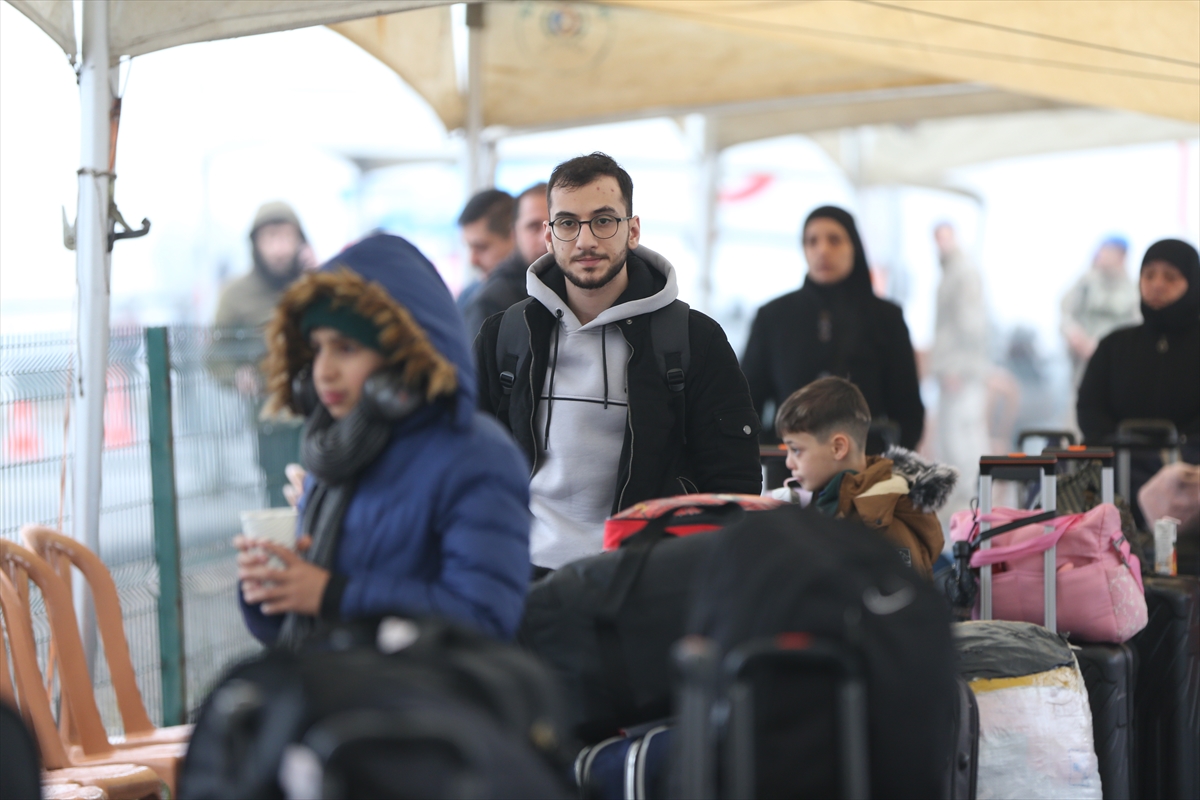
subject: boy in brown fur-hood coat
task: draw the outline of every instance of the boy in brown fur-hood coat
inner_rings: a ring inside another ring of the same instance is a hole
[[[900,558],[926,577],[931,577],[933,564],[944,546],[943,533],[935,512],[944,504],[956,482],[958,474],[952,468],[927,462],[900,446],[890,448],[884,457],[865,455],[864,446],[871,419],[862,393],[849,381],[831,376],[814,382],[794,393],[784,402],[776,416],[776,427],[788,450],[787,465],[800,488],[813,494],[811,504],[825,515],[857,521],[881,532],[896,545]]]

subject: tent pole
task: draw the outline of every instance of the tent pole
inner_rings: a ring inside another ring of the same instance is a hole
[[[484,3],[474,2],[466,5],[466,21],[468,34],[467,95],[465,124],[467,156],[466,161],[467,170],[466,181],[468,197],[484,188],[482,162],[486,156],[481,151],[481,136],[483,124],[482,71],[484,15]]]
[[[698,115],[697,125],[696,148],[698,158],[699,200],[698,218],[699,222],[698,239],[699,245],[697,298],[699,309],[707,313],[712,311],[714,261],[716,240],[718,235],[717,222],[717,212],[719,181],[719,165],[720,153],[716,141],[717,119],[712,114]]]
[[[76,236],[77,284],[76,370],[73,391],[74,449],[73,492],[73,536],[98,554],[105,391],[109,340],[110,258],[108,242],[111,181],[109,176],[111,85],[108,34],[108,0],[94,0],[83,3],[82,58],[79,80],[81,104],[81,167],[78,174],[77,232]],[[89,668],[94,666],[96,651],[96,624],[90,593],[78,584],[74,595]]]

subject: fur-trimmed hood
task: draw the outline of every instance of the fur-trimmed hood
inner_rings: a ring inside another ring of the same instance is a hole
[[[304,275],[287,288],[265,330],[268,353],[263,366],[269,394],[264,413],[274,413],[286,408],[296,410],[291,381],[314,356],[300,330],[301,313],[319,296],[332,297],[335,306],[350,305],[355,312],[371,320],[379,330],[381,349],[392,364],[403,364],[403,376],[412,387],[422,387],[429,402],[441,397],[456,397],[454,424],[468,425],[475,407],[476,385],[475,369],[462,319],[449,291],[432,264],[410,243],[400,237],[374,234],[350,247],[315,271]]]
[[[959,478],[958,471],[953,467],[928,461],[914,452],[900,446],[892,446],[884,453],[884,457],[893,462],[892,473],[901,476],[909,483],[909,500],[918,510],[928,513],[936,513],[945,505]]]

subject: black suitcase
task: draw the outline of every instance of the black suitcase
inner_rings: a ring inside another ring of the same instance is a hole
[[[680,796],[764,797],[822,797],[842,794],[935,797],[943,794],[952,751],[957,689],[948,610],[930,585],[904,564],[886,538],[858,524],[827,518],[814,510],[786,507],[755,514],[717,533],[709,560],[697,576],[687,636],[682,647],[711,640],[718,678],[701,679],[702,669],[687,669],[678,706]],[[858,713],[865,714],[866,746],[858,746]],[[863,682],[870,707],[853,699]],[[849,650],[848,665],[828,648]]]
[[[1131,640],[1139,655],[1139,670],[1134,699],[1135,714],[1139,740],[1137,761],[1139,794],[1143,800],[1200,797],[1200,579],[1193,577],[1170,577],[1155,576],[1144,578],[1149,619],[1147,627]]]
[[[679,728],[692,734],[693,742],[680,742],[676,796],[700,800],[715,797],[751,800],[758,797],[814,797],[867,798],[870,794],[869,726],[866,665],[854,647],[832,639],[796,633],[752,640],[736,646],[721,661],[717,675],[700,677],[700,672],[716,667],[715,644],[695,637],[677,651],[682,672],[700,684],[690,691],[706,697],[710,687],[719,686],[716,708],[697,702],[683,702]],[[786,725],[800,714],[821,720],[815,725]],[[818,749],[824,757],[807,757]]]
[[[979,710],[975,695],[967,682],[961,676],[957,679],[958,689],[953,734],[954,747],[947,773],[947,783],[945,797],[949,800],[975,800],[977,791],[979,739]]]
[[[1136,652],[1129,644],[1106,644],[1078,643],[1075,652],[1087,689],[1093,724],[1093,736],[1104,800],[1128,800],[1138,796],[1135,775],[1137,752],[1134,730],[1134,690],[1138,668]]]

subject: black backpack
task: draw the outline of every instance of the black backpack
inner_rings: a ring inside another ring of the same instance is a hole
[[[715,643],[719,658],[745,645],[763,641],[820,640],[856,653],[866,685],[868,792],[871,797],[935,797],[943,794],[953,745],[957,687],[949,609],[933,588],[902,562],[888,540],[861,525],[792,506],[751,515],[715,534],[707,562],[697,573],[688,631]],[[840,745],[835,685],[821,675],[797,674],[782,666],[765,670],[753,679],[753,724],[752,747],[756,797],[833,797],[845,783],[837,767],[851,756]]]
[[[651,340],[658,369],[673,395],[680,394],[685,390],[687,372],[690,365],[689,306],[681,300],[676,300],[650,314]],[[527,306],[537,300],[527,298],[505,310],[499,329],[496,345],[497,364],[500,370],[499,379],[505,394],[511,394],[517,375],[521,374],[530,355],[529,336],[524,317]]]
[[[212,692],[200,712],[181,774],[180,798],[385,797],[563,797],[572,753],[564,735],[559,689],[543,667],[520,649],[438,621],[387,617],[338,626],[298,655],[275,649],[235,667]]]

